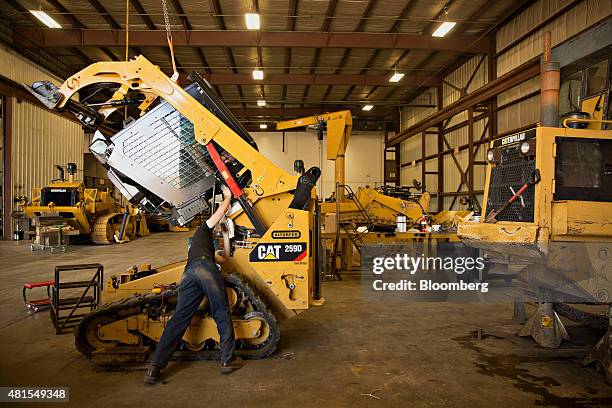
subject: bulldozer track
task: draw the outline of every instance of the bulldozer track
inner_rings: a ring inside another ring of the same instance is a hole
[[[123,218],[123,213],[116,213],[110,213],[97,218],[92,227],[91,239],[96,244],[106,245],[114,243],[115,228],[112,221],[116,217]],[[135,231],[133,218],[131,215],[126,226],[125,236],[132,240],[134,236]]]
[[[151,315],[151,311],[159,310],[162,306],[173,309],[176,304],[176,299],[179,289],[176,284],[159,294],[153,293],[134,295],[106,304],[85,316],[75,329],[75,344],[78,351],[89,358],[99,348],[118,344],[111,342],[105,343],[101,341],[96,345],[91,343],[88,334],[96,333],[103,321],[109,323],[143,313]],[[226,286],[235,289],[250,305],[252,310],[245,314],[236,316],[234,308],[232,310],[233,317],[247,319],[254,318],[263,320],[270,332],[265,340],[256,344],[250,344],[248,340],[236,340],[236,355],[246,359],[260,359],[268,357],[275,351],[280,338],[280,330],[275,317],[271,312],[266,304],[255,291],[251,285],[238,275],[233,274],[226,276]],[[218,359],[219,353],[217,345],[214,341],[214,347],[197,351],[191,351],[182,343],[173,357],[176,360],[209,360]],[[196,314],[210,316],[210,310],[201,309]],[[144,341],[154,346],[156,342],[143,336]]]

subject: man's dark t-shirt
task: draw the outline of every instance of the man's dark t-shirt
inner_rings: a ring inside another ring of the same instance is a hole
[[[188,262],[203,257],[214,262],[214,253],[215,255],[213,236],[213,230],[205,223],[200,226],[193,235],[191,245],[188,252]]]

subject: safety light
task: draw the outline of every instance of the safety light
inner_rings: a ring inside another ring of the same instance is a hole
[[[261,124],[259,125],[260,129],[267,129],[267,124]]]
[[[363,111],[371,111],[374,107],[375,106],[371,105],[367,104],[369,105],[364,105],[362,108]]]
[[[451,31],[456,24],[456,22],[445,21],[436,29],[432,35],[432,36],[437,37],[444,37],[447,33]]]
[[[262,70],[253,70],[252,75],[253,75],[253,79],[258,80],[263,80],[264,76],[264,74]]]
[[[245,13],[245,18],[247,29],[252,30],[259,30],[260,28],[260,15],[257,13]]]
[[[266,101],[264,100],[259,100],[258,99],[257,104],[259,107],[263,107],[266,106]]]
[[[41,10],[30,10],[30,13],[34,15],[37,19],[50,28],[62,28],[62,26],[50,16],[45,12]]]

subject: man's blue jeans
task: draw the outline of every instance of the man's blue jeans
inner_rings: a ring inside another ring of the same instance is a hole
[[[152,360],[152,364],[162,368],[166,366],[172,355],[180,343],[193,315],[197,311],[204,296],[208,297],[213,319],[215,320],[220,337],[220,359],[222,363],[228,362],[232,359],[235,349],[235,338],[225,290],[225,281],[216,264],[207,259],[202,258],[188,262],[183,275],[180,284],[176,310],[167,325],[157,346]]]

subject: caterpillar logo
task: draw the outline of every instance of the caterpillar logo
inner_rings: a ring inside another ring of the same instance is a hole
[[[501,140],[501,145],[503,146],[525,140],[526,136],[525,132],[513,135],[506,137]]]
[[[504,147],[512,145],[517,144],[525,140],[531,139],[536,137],[536,129],[530,129],[523,132],[518,133],[494,140],[492,143],[491,147]]]
[[[299,262],[304,260],[307,256],[307,244],[304,242],[281,242],[277,243],[263,243],[257,244],[250,254],[250,262],[272,262],[279,261],[284,262],[288,261]]]
[[[299,231],[283,230],[279,230],[277,231],[273,231],[270,236],[274,239],[297,239],[301,237],[301,232]]]

